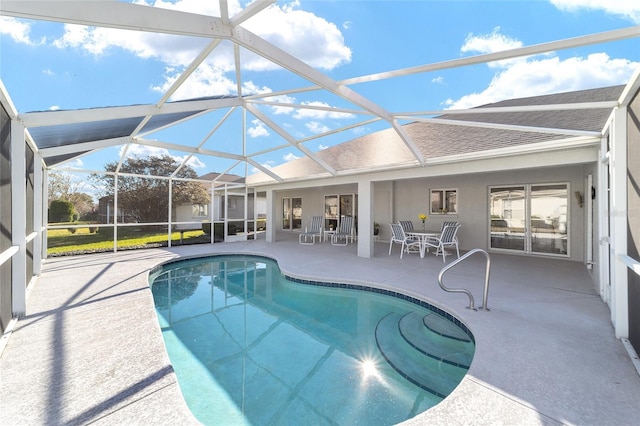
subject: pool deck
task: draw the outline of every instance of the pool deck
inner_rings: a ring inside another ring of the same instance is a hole
[[[441,403],[404,424],[457,425],[636,425],[640,416],[640,377],[622,342],[615,338],[608,308],[599,297],[583,264],[562,260],[503,255],[491,255],[491,283],[487,311],[466,309],[468,302],[466,295],[442,292],[435,280],[444,263],[430,254],[423,259],[411,254],[399,260],[399,246],[394,245],[392,257],[387,255],[388,243],[377,243],[373,259],[357,258],[355,245],[337,248],[327,243],[301,247],[291,234],[270,245],[263,240],[220,244],[141,250],[48,259],[38,280],[28,290],[27,313],[4,339],[0,362],[0,424],[4,426],[56,424],[141,425],[179,425],[198,424],[184,403],[161,336],[147,279],[149,269],[172,258],[222,253],[239,253],[265,255],[276,259],[283,272],[295,276],[395,288],[449,310],[469,326],[476,339],[476,353],[468,374],[450,396]],[[452,287],[464,286],[473,292],[477,306],[482,304],[484,256],[473,256],[446,274],[445,283]]]

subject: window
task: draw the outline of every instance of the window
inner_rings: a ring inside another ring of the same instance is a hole
[[[192,217],[207,217],[208,215],[208,205],[196,204],[195,203],[192,207]]]
[[[458,214],[457,205],[457,189],[432,189],[430,192],[430,214]]]

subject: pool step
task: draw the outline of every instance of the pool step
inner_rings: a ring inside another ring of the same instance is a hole
[[[472,342],[469,337],[464,331],[449,320],[435,313],[428,313],[423,318],[424,325],[431,331],[444,337],[465,342]]]
[[[403,338],[412,346],[423,354],[438,360],[460,367],[468,369],[472,361],[474,348],[472,343],[446,337],[443,337],[440,333],[435,333],[425,326],[424,321],[424,316],[415,312],[411,312],[401,317],[398,324],[399,331]],[[451,324],[454,328],[456,324]]]
[[[466,373],[467,369],[450,364],[426,355],[407,342],[400,334],[399,325],[403,315],[396,313],[391,313],[380,320],[377,325],[375,334],[378,347],[381,353],[390,365],[400,374],[414,384],[442,398],[446,397],[460,382]]]

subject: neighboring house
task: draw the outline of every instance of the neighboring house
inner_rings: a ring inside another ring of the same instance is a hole
[[[245,191],[244,178],[240,176],[231,174],[209,173],[199,177],[200,180],[212,183],[201,183],[209,195],[211,200],[210,204],[205,205],[201,204],[185,204],[175,207],[174,214],[172,220],[175,222],[187,222],[220,221],[224,220],[226,211],[230,219],[244,219],[244,195]],[[225,206],[225,187],[231,192],[228,196],[228,202]]]
[[[114,210],[114,196],[103,196],[98,201],[98,223],[105,224],[113,224],[115,211]],[[118,223],[123,223],[132,222],[135,220],[127,216],[125,211],[119,206],[117,214],[117,219]]]

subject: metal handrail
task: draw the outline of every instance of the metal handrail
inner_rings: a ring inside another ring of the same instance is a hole
[[[483,253],[487,259],[485,270],[485,281],[483,299],[483,304],[480,308],[481,310],[490,311],[487,306],[489,286],[490,266],[490,259],[489,255],[485,250],[479,249],[472,249],[472,250],[443,268],[438,275],[438,285],[445,291],[450,292],[465,293],[469,297],[470,305],[466,308],[476,310],[474,306],[474,299],[472,294],[469,290],[463,289],[454,289],[445,287],[442,281],[442,278],[445,272],[446,272],[473,254],[479,252]]]

